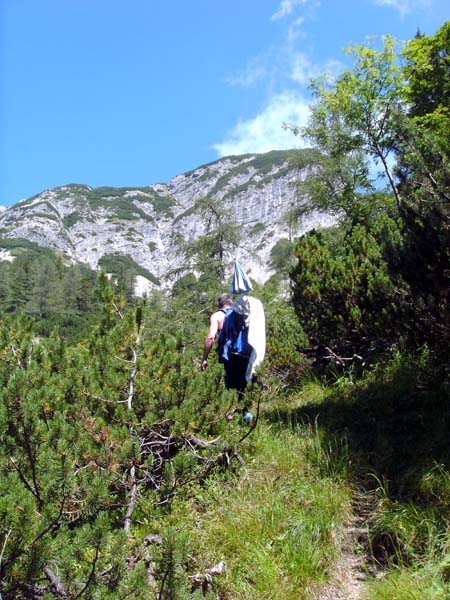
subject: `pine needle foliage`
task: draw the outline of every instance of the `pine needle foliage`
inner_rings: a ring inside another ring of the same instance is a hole
[[[130,310],[105,277],[99,293],[103,308],[99,323],[88,338],[75,345],[69,344],[58,335],[37,338],[27,323],[18,321],[13,329],[2,325],[0,352],[1,400],[0,407],[0,467],[2,542],[2,594],[4,598],[20,598],[56,590],[63,597],[122,598],[128,595],[138,598],[148,590],[148,575],[142,579],[140,571],[147,571],[141,548],[135,549],[131,534],[139,522],[151,521],[156,512],[170,513],[172,501],[193,483],[225,465],[222,455],[229,449],[229,461],[233,462],[232,441],[242,435],[221,418],[232,400],[220,385],[220,370],[206,379],[198,370],[199,349],[185,344],[182,327],[175,335],[167,320],[164,330],[154,333],[148,323],[160,323],[166,316],[153,314],[143,307]],[[174,588],[178,565],[168,580]],[[133,569],[129,565],[130,560],[137,562]]]

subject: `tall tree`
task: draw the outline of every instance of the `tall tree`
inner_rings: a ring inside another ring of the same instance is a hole
[[[5,301],[5,307],[8,312],[18,312],[24,308],[31,296],[33,261],[33,256],[27,252],[18,256],[11,265],[9,283],[9,287]]]
[[[300,190],[311,196],[313,206],[332,208],[347,216],[343,244],[347,274],[336,263],[342,253],[332,256],[324,271],[331,274],[329,286],[324,290],[319,280],[309,281],[304,243],[300,243],[298,254],[300,261],[294,273],[296,300],[300,313],[304,314],[303,299],[319,287],[329,303],[329,310],[335,310],[343,318],[338,328],[329,328],[341,337],[352,338],[352,329],[360,318],[356,307],[361,308],[361,302],[384,315],[377,326],[369,314],[364,320],[370,327],[372,336],[392,332],[400,339],[402,335],[395,326],[395,318],[403,320],[404,329],[416,334],[403,336],[412,347],[427,343],[444,356],[445,333],[449,325],[450,282],[449,171],[448,141],[450,137],[449,100],[449,73],[450,27],[447,23],[432,38],[420,37],[410,41],[399,54],[395,40],[390,36],[383,38],[383,48],[377,51],[372,45],[351,47],[346,51],[355,57],[354,68],[343,71],[333,82],[318,78],[312,86],[316,99],[308,126],[302,130],[294,127],[294,132],[304,134],[321,154],[318,165],[310,180]],[[396,210],[392,211],[390,196],[374,191],[369,161],[375,161],[382,166]],[[383,214],[395,220],[396,226],[373,233]],[[324,238],[318,240],[321,252],[328,252],[331,244]],[[364,255],[364,235],[373,247],[369,255]],[[316,315],[321,332],[327,334],[323,316]],[[334,289],[337,305],[328,292]],[[369,262],[375,270],[371,272],[364,265]],[[355,307],[341,302],[347,297]],[[358,300],[349,290],[358,289]],[[384,283],[373,288],[371,281]],[[359,240],[359,246],[353,246],[353,240]]]
[[[437,209],[448,224],[450,213],[450,49],[450,22],[446,22],[433,36],[421,36],[409,41],[403,52],[404,72],[407,82],[404,93],[408,108],[407,119],[403,122],[398,141],[398,171],[401,178],[402,188],[416,209],[422,213]]]
[[[370,191],[373,187],[369,159],[380,166],[399,207],[401,196],[391,166],[390,159],[395,153],[395,126],[404,111],[403,93],[405,82],[398,60],[395,38],[385,36],[381,50],[376,49],[373,44],[347,47],[346,53],[354,57],[354,68],[345,70],[333,82],[324,77],[314,80],[311,87],[316,100],[313,106],[309,125],[302,130],[294,127],[294,132],[302,134],[322,153],[323,159],[317,178],[312,178],[317,188],[315,196],[342,210],[347,210],[359,193]]]
[[[39,261],[35,260],[33,264],[33,268],[30,274],[32,285],[30,297],[25,307],[25,311],[28,316],[35,317],[39,319],[49,319],[53,317],[59,316],[63,313],[65,301],[63,294],[63,290],[61,278],[62,268],[59,268],[52,259],[47,258]]]
[[[223,206],[219,200],[206,197],[196,203],[196,211],[201,217],[205,233],[194,240],[188,242],[184,245],[183,252],[191,271],[199,272],[206,290],[208,282],[216,286],[222,284],[225,274],[227,265],[239,244],[241,239],[240,232],[241,228],[233,219],[229,212]]]

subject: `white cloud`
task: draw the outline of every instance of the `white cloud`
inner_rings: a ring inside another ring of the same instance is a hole
[[[413,10],[417,8],[424,8],[429,7],[431,3],[430,0],[372,0],[375,5],[391,7],[398,11],[401,17],[405,16]]]
[[[302,17],[299,17],[291,23],[288,29],[288,42],[292,42],[299,38],[300,36],[305,37],[305,34],[300,30],[301,24],[302,26],[306,18]]]
[[[283,18],[290,15],[293,11],[295,7],[306,3],[309,0],[282,0],[279,8],[277,12],[272,15],[271,20],[275,20]]]
[[[331,60],[323,64],[314,64],[306,54],[302,53],[293,53],[291,56],[291,70],[289,75],[290,79],[303,86],[309,85],[310,79],[318,77],[325,74],[329,74],[333,79],[343,68],[343,63],[337,60]]]
[[[410,0],[374,0],[375,5],[385,6],[389,6],[395,8],[399,12],[401,16],[405,16],[410,10]]]
[[[318,76],[320,73],[319,67],[315,66],[307,55],[303,53],[296,53],[292,55],[291,66],[290,78],[297,83],[303,85],[307,84],[310,78]]]
[[[302,140],[283,128],[283,122],[301,126],[305,125],[309,116],[310,99],[307,90],[310,80],[328,72],[332,78],[342,69],[343,64],[335,60],[317,65],[307,53],[297,51],[299,46],[295,42],[302,33],[306,34],[304,27],[305,23],[314,16],[320,4],[320,0],[279,0],[278,11],[272,15],[272,20],[287,18],[285,22],[287,36],[284,42],[277,48],[272,47],[251,60],[242,73],[226,79],[227,84],[246,87],[263,80],[270,99],[257,115],[247,120],[239,120],[222,139],[212,146],[219,156],[237,155],[249,153],[260,153],[280,149],[286,149],[300,146]],[[299,16],[299,6],[304,14]]]
[[[320,0],[281,0],[279,10],[272,16],[272,20],[288,17],[285,22],[285,40],[277,47],[272,46],[250,59],[245,68],[234,74],[225,77],[224,82],[232,86],[249,87],[264,80],[271,89],[283,89],[287,78],[298,82],[307,83],[308,77],[315,77],[320,75],[321,71],[317,68],[313,70],[312,64],[308,66],[309,73],[302,77],[297,76],[301,67],[294,67],[297,71],[297,75],[291,76],[293,60],[301,60],[297,57],[302,55],[304,62],[307,55],[295,53],[296,43],[300,37],[307,38],[307,31],[304,26],[307,21],[312,18],[316,10],[320,5]],[[303,15],[299,16],[292,14],[296,8],[303,6]]]
[[[225,140],[212,146],[217,152],[220,157],[224,156],[251,153],[260,153],[272,150],[289,149],[299,145],[299,140],[289,131],[285,131],[282,126],[284,122],[302,126],[306,123],[309,113],[309,104],[299,93],[289,91],[274,96],[260,114],[253,118],[246,121],[240,121],[229,133]]]
[[[261,63],[261,59],[258,57],[250,60],[245,70],[236,75],[226,76],[225,82],[233,86],[249,87],[266,76],[267,70],[265,66]]]

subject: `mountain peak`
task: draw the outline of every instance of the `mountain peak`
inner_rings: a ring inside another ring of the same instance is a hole
[[[180,247],[180,242],[192,241],[205,234],[205,223],[196,203],[207,197],[220,202],[221,207],[242,230],[242,241],[237,251],[254,281],[263,282],[271,275],[270,252],[279,239],[290,237],[282,218],[295,203],[295,180],[306,175],[306,170],[300,171],[290,160],[293,155],[304,151],[275,151],[267,153],[225,157],[174,177],[167,184],[159,183],[143,187],[103,187],[93,188],[89,185],[72,183],[42,192],[3,211],[0,215],[0,248],[2,240],[27,240],[65,253],[75,260],[89,264],[93,269],[101,266],[107,270],[109,264],[119,256],[125,257],[152,286],[164,285],[167,272],[184,266]],[[316,214],[300,225],[300,232],[332,222],[329,216]]]

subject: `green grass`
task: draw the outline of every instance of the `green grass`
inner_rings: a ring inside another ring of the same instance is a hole
[[[314,455],[319,461],[323,474],[342,473],[344,477],[352,478],[360,493],[372,491],[376,503],[367,521],[369,532],[367,549],[375,564],[380,564],[385,576],[369,580],[361,600],[425,600],[450,598],[450,469],[449,435],[450,417],[447,390],[439,373],[435,372],[427,352],[423,351],[419,356],[396,355],[390,363],[371,368],[359,380],[352,372],[337,374],[327,384],[304,372],[302,385],[277,399],[266,411],[266,418],[276,426],[280,423],[291,429],[308,425],[317,432],[316,440],[321,442],[308,458],[308,464],[314,464]],[[348,468],[345,476],[346,460]]]
[[[448,600],[450,597],[450,585],[428,568],[420,568],[416,570],[412,569],[398,569],[382,579],[369,582],[360,600]]]
[[[134,241],[140,238],[142,238],[142,234],[141,234],[134,229],[135,228],[130,228],[127,232],[124,237],[129,240]]]
[[[34,255],[40,255],[49,257],[53,257],[59,254],[57,251],[40,245],[23,238],[4,238],[0,240],[0,248],[9,250],[15,257],[28,252]]]
[[[249,454],[246,469],[226,482],[213,479],[188,506],[182,505],[175,509],[190,539],[191,552],[196,555],[196,568],[200,571],[222,561],[226,561],[227,569],[225,575],[217,579],[217,592],[223,597],[241,600],[252,598],[276,600],[299,600],[308,597],[305,590],[326,580],[335,560],[339,555],[339,532],[347,518],[349,510],[350,488],[341,480],[329,475],[328,462],[327,452],[314,430],[297,428],[291,431],[273,431],[262,424],[247,450]]]
[[[80,213],[79,213],[75,211],[63,217],[63,223],[65,228],[70,228],[78,222],[80,221],[81,217]]]
[[[275,379],[266,378],[272,400],[264,405],[260,425],[245,452],[246,469],[226,482],[217,480],[198,492],[186,508],[176,507],[174,515],[185,526],[194,570],[202,571],[224,559],[228,571],[216,581],[213,596],[237,600],[250,598],[300,600],[312,597],[307,593],[324,582],[338,559],[353,488],[350,482],[363,494],[365,488],[374,494],[375,507],[367,517],[369,536],[365,549],[373,566],[380,563],[382,570],[377,578],[368,576],[360,600],[442,600],[450,598],[450,497],[448,392],[432,369],[425,352],[415,357],[398,355],[388,364],[370,370],[359,380],[353,372],[337,374],[327,384],[305,369],[290,390],[281,392]]]
[[[276,179],[287,174],[292,168],[289,159],[291,155],[291,151],[272,151],[267,153],[254,155],[254,159],[240,164],[232,169],[219,179],[210,194],[213,195],[225,187],[233,177],[248,173],[250,168],[255,168],[258,179],[254,181],[253,176],[246,182],[236,188],[225,194],[224,198],[231,197],[241,192],[246,191],[250,186],[261,188],[272,180],[274,176],[270,174],[272,170],[276,166],[280,168],[276,175]]]
[[[254,225],[250,227],[249,226],[248,233],[249,237],[256,236],[261,234],[266,230],[266,226],[262,223],[258,223]]]
[[[80,190],[80,195],[76,198],[75,202],[80,208],[87,204],[94,211],[101,209],[106,209],[111,212],[111,221],[116,219],[129,221],[142,220],[153,222],[153,218],[135,204],[136,201],[143,202],[150,201],[157,212],[171,214],[172,207],[175,202],[173,198],[160,195],[150,188],[125,188],[99,187],[91,190],[85,189]],[[76,211],[67,217],[68,227],[78,220],[78,215]],[[137,194],[134,196],[129,193],[135,191],[145,192],[148,197]]]
[[[141,275],[143,276],[156,285],[160,285],[160,280],[154,275],[151,272],[137,264],[130,256],[117,254],[108,254],[101,257],[99,261],[99,266],[107,272],[117,275],[124,273],[132,273],[135,275]]]
[[[183,219],[190,217],[190,216],[195,214],[199,214],[199,209],[197,203],[195,203],[192,205],[187,209],[181,213],[174,219],[173,224],[177,223]]]
[[[249,154],[238,156],[230,156],[225,158],[237,164],[226,174],[219,178],[210,195],[213,195],[225,187],[233,177],[244,174],[252,167],[257,171],[256,175],[268,175],[274,166],[281,166],[285,163],[289,163],[284,168],[277,176],[278,177],[292,169],[292,165],[294,161],[298,164],[297,157],[302,155],[306,151],[302,150],[298,151],[292,150],[281,150],[258,154]],[[271,178],[263,177],[262,181],[254,181],[251,179],[228,195],[233,195],[238,192],[246,190],[251,185],[261,187],[271,180]],[[225,159],[220,159],[199,167],[207,170],[204,174],[198,177],[198,181],[206,180],[214,175],[212,167]],[[192,175],[195,171],[189,171],[184,174],[187,178]]]
[[[57,222],[59,221],[58,216],[52,213],[36,212],[37,213],[33,213],[33,218],[37,218],[35,217],[42,218],[52,220]]]

